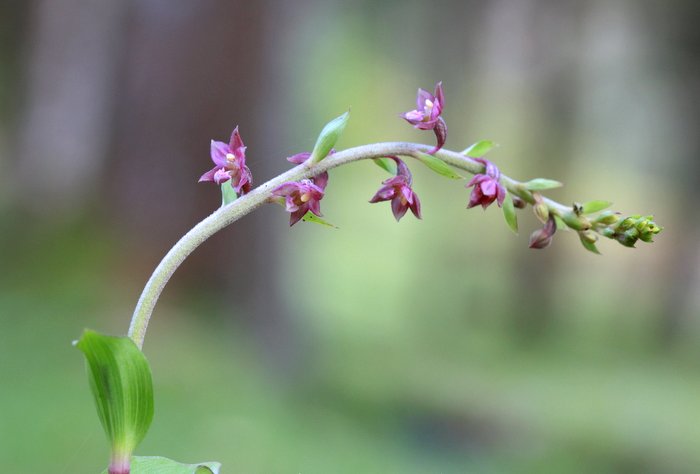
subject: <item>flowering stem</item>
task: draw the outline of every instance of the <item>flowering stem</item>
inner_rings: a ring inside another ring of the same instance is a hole
[[[149,321],[156,303],[163,289],[177,268],[196,248],[211,236],[272,199],[272,191],[281,184],[310,178],[330,169],[359,160],[398,155],[415,157],[420,153],[432,152],[432,147],[427,145],[403,142],[387,142],[360,146],[335,153],[314,164],[304,163],[264,183],[231,203],[221,207],[200,222],[182,237],[170,250],[156,268],[146,284],[137,304],[129,327],[128,336],[142,349]],[[434,155],[450,165],[473,174],[483,173],[484,165],[458,152],[441,149]],[[532,193],[524,188],[519,182],[502,174],[501,181],[508,191],[531,204],[536,203]],[[561,215],[572,208],[545,198],[545,202],[552,214]]]

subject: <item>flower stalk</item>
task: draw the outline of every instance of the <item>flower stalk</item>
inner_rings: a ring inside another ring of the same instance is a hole
[[[196,225],[175,244],[161,261],[149,279],[137,303],[130,325],[128,334],[140,349],[143,345],[149,321],[157,301],[163,289],[177,268],[196,248],[211,236],[259,207],[275,198],[273,191],[286,183],[310,179],[333,168],[361,160],[393,156],[415,157],[418,153],[431,152],[433,147],[427,145],[407,142],[387,142],[359,146],[331,154],[321,161],[314,164],[304,163],[295,167],[257,187],[228,205],[222,206]],[[573,208],[544,197],[536,196],[519,181],[501,174],[500,181],[507,191],[528,204],[540,203],[546,205],[551,215],[560,217],[574,212]],[[483,163],[460,153],[442,148],[433,155],[449,165],[475,175],[487,172]]]

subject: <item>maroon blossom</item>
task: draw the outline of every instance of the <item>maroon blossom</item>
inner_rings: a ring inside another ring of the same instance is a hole
[[[237,126],[232,133],[229,143],[211,140],[211,158],[215,165],[212,169],[205,173],[200,177],[199,182],[207,181],[211,181],[219,185],[230,180],[232,186],[238,195],[242,195],[246,193],[250,190],[252,182],[252,175],[246,164],[245,152],[246,148],[241,138]]]
[[[553,216],[550,215],[543,228],[535,230],[531,235],[529,241],[529,247],[536,249],[543,249],[547,247],[551,244],[552,238],[556,231],[556,222]]]
[[[422,130],[433,130],[437,139],[437,146],[428,153],[433,154],[443,147],[447,137],[447,126],[441,115],[444,105],[444,96],[442,88],[442,82],[438,82],[436,86],[434,95],[427,91],[422,89],[418,90],[416,102],[418,108],[400,115],[415,128]]]
[[[272,195],[284,198],[286,211],[290,212],[290,226],[294,225],[302,219],[306,213],[310,211],[317,216],[321,217],[320,202],[324,195],[328,180],[328,172],[323,172],[318,175],[310,179],[305,179],[298,182],[293,182],[285,183],[279,186],[272,191]],[[300,164],[306,161],[310,156],[311,152],[303,152],[287,158],[287,160],[293,163]]]
[[[470,198],[467,208],[471,208],[477,205],[481,205],[485,210],[492,202],[497,201],[499,207],[501,207],[505,198],[507,191],[500,182],[500,170],[491,162],[482,158],[471,158],[481,163],[485,166],[485,174],[477,174],[470,180],[466,187],[474,186]]]
[[[397,175],[384,181],[382,186],[369,202],[374,203],[391,200],[392,211],[397,221],[403,217],[410,208],[415,217],[421,219],[421,211],[420,200],[411,187],[412,181],[412,176],[406,164],[397,157],[390,157],[397,163]]]

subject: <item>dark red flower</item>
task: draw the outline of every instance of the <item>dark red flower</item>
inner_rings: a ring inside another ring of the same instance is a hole
[[[492,202],[497,201],[499,207],[501,207],[505,198],[507,191],[500,182],[500,171],[494,164],[489,161],[482,158],[471,158],[485,165],[485,174],[477,174],[470,180],[466,187],[474,186],[470,198],[467,208],[471,208],[477,205],[481,205],[485,210]]]
[[[294,225],[302,219],[306,213],[310,211],[317,216],[321,217],[320,202],[324,195],[328,180],[328,172],[324,172],[311,179],[305,179],[298,182],[291,182],[282,184],[273,190],[272,195],[285,198],[285,208],[290,214],[290,226]],[[302,163],[308,156],[301,161]]]
[[[542,249],[547,247],[551,244],[552,238],[556,231],[556,222],[553,216],[550,215],[543,228],[535,230],[531,235],[529,241],[529,248]]]
[[[398,222],[406,213],[410,208],[415,217],[420,219],[421,215],[420,200],[411,187],[412,181],[412,177],[410,171],[405,163],[397,157],[389,157],[397,163],[397,175],[384,181],[382,186],[369,202],[374,203],[385,201],[391,201],[392,212]]]

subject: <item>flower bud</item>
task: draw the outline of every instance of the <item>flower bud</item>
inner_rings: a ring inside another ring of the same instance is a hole
[[[513,195],[512,194],[513,203],[515,208],[522,209],[524,209],[527,205],[527,203],[523,200],[517,196]]]
[[[594,218],[594,223],[599,224],[606,225],[610,225],[618,222],[620,218],[618,213],[611,211],[604,211]]]
[[[595,232],[588,230],[587,231],[583,231],[579,233],[581,239],[589,243],[593,243],[597,242],[598,238],[598,237]]]
[[[533,211],[536,216],[541,222],[546,223],[549,217],[549,209],[547,205],[543,202],[537,202],[533,207]]]
[[[591,224],[589,220],[583,216],[577,215],[575,210],[572,212],[568,212],[563,215],[562,218],[567,225],[571,228],[578,231],[582,231],[587,230],[591,228]]]
[[[556,230],[556,223],[553,216],[550,216],[543,228],[536,230],[531,234],[529,242],[529,247],[537,249],[543,249],[547,247],[551,244],[552,238]]]

